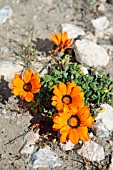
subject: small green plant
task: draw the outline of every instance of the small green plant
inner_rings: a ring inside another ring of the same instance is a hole
[[[49,92],[49,100],[50,100],[52,92],[52,87],[53,85],[57,85],[60,81],[61,82],[65,83],[69,81],[70,82],[74,81],[79,86],[81,86],[83,93],[84,91],[85,99],[85,104],[91,106],[89,105],[95,104],[93,105],[98,106],[102,103],[105,103],[112,104],[113,100],[113,94],[112,96],[113,88],[113,83],[109,76],[104,74],[102,71],[98,71],[98,73],[95,68],[89,68],[88,70],[88,74],[85,75],[81,70],[80,68],[81,66],[80,64],[74,63],[67,66],[63,69],[62,70],[58,67],[52,67],[50,73],[42,78],[41,79],[42,84],[44,89]],[[45,100],[49,101],[48,100],[47,97]]]

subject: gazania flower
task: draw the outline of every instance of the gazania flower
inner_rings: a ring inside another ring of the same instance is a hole
[[[53,102],[52,100],[52,105],[56,107],[57,110],[62,110],[62,109],[66,110],[70,109],[74,112],[78,111],[77,110],[77,108],[85,106],[84,105],[84,101],[83,103],[84,98],[84,94],[85,93],[81,92],[81,88],[80,86],[76,86],[76,83],[74,82],[67,82],[66,85],[64,83],[60,82],[59,85],[55,85],[53,86],[54,90],[53,89],[54,96],[52,98]]]
[[[12,84],[11,88],[13,89],[12,92],[14,95],[19,96],[20,96],[20,98],[24,100],[24,99],[28,102],[34,101],[34,95],[32,95],[40,91],[40,87],[41,87],[39,75],[37,72],[34,75],[31,67],[30,70],[31,71],[25,70],[23,77],[23,80],[20,74],[15,74],[15,78],[12,80]]]
[[[61,136],[60,138],[60,142],[65,142],[69,140],[74,144],[77,144],[79,138],[83,141],[85,142],[89,140],[88,129],[87,127],[94,125],[94,118],[91,116],[89,108],[86,106],[83,107],[78,109],[76,113],[75,111],[74,114],[71,110],[67,112],[63,112],[61,111],[53,115],[53,121],[54,123],[53,128],[55,131],[59,131]]]
[[[57,46],[54,52],[54,54],[55,56],[58,51],[64,52],[62,51],[64,51],[68,48],[72,48],[73,39],[72,38],[68,38],[68,36],[67,32],[64,32],[62,35],[60,31],[57,31],[58,36],[57,34],[56,36],[53,32],[52,34],[51,32],[52,38],[49,39]]]

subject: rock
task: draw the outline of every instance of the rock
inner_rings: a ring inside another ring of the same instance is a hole
[[[89,40],[96,43],[97,41],[97,39],[95,35],[94,35],[90,32],[88,33],[82,37],[85,37],[83,38]]]
[[[31,131],[27,133],[24,138],[24,143],[21,149],[20,148],[20,153],[23,154],[27,154],[27,155],[32,153],[34,149],[35,145],[35,143],[39,138],[39,132],[38,130],[35,134],[33,131]]]
[[[4,7],[0,9],[0,24],[1,24],[7,21],[7,19],[9,19],[13,13],[12,8],[9,6],[4,6]]]
[[[113,36],[113,27],[110,27],[105,30],[101,31],[102,30],[97,30],[96,28],[95,32],[95,36],[99,38],[101,38],[108,39]]]
[[[111,106],[108,104],[104,104],[100,106],[103,108],[105,108],[105,111],[101,113],[98,113],[98,116],[96,118],[97,123],[99,120],[103,122],[104,126],[110,131],[113,131],[113,110],[112,106]]]
[[[85,142],[82,147],[82,148],[78,150],[78,153],[79,155],[84,157],[91,161],[95,161],[99,162],[104,159],[105,159],[105,155],[103,147],[100,145],[99,145],[93,141],[87,141],[89,142]]]
[[[99,0],[99,2],[104,3],[107,1],[105,0]]]
[[[112,56],[113,54],[113,46],[111,45],[102,45],[102,46],[107,52],[109,56]]]
[[[61,147],[61,149],[65,151],[72,150],[74,148],[75,144],[74,144],[69,140],[69,141],[65,143],[67,144],[60,143]]]
[[[31,142],[26,142],[28,143],[25,143],[22,147],[20,151],[21,154],[27,154],[25,155],[32,154],[34,149],[35,145],[30,143]]]
[[[0,63],[0,77],[1,79],[1,75],[5,80],[11,81],[14,77],[14,74],[19,73],[20,74],[23,69],[23,67],[18,63],[13,64],[13,63],[9,61],[5,61],[1,60]]]
[[[96,136],[102,138],[108,137],[110,134],[109,130],[106,128],[102,121],[98,121],[100,122],[96,122],[94,126],[93,125],[94,131]]]
[[[104,17],[100,17],[96,19],[91,20],[91,22],[94,28],[99,30],[103,30],[107,29],[109,25],[109,21],[106,16],[102,16]]]
[[[89,137],[92,138],[93,138],[93,133],[91,133],[93,132],[89,133]]]
[[[31,167],[34,168],[54,168],[62,165],[63,164],[62,159],[58,157],[56,153],[50,150],[50,147],[47,146],[45,147],[41,149],[40,149],[36,152],[31,155],[30,164]]]
[[[98,8],[99,13],[101,14],[105,13],[106,9],[105,11],[105,5],[102,3],[101,3]]]
[[[35,133],[32,131],[31,131],[27,133],[24,138],[24,141],[26,141],[32,144],[36,144],[35,143],[39,138],[39,131],[35,131],[37,132]]]
[[[66,23],[61,25],[62,32],[68,32],[68,37],[71,38],[76,38],[80,35],[85,35],[85,31],[80,27],[79,26]]]
[[[107,65],[109,61],[109,57],[105,49],[102,47],[93,42],[83,39],[85,40],[77,40],[75,43],[76,48],[78,53],[78,55],[76,55],[76,60],[79,62],[88,66],[92,66],[99,67],[105,66]],[[76,54],[76,51],[75,52]]]
[[[80,70],[84,75],[89,74],[88,71],[88,69],[86,67],[82,66],[81,65]]]

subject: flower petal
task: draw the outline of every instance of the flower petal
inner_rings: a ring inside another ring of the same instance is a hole
[[[31,102],[32,101],[33,103],[34,99],[34,95],[30,92],[27,92],[25,98],[25,99],[27,102]]]
[[[77,134],[80,139],[85,142],[87,142],[90,138],[89,139],[88,128],[86,127],[78,127],[77,130]]]
[[[62,94],[60,90],[58,89],[57,85],[54,85],[53,88],[54,88],[53,93],[57,96],[61,98],[62,98]]]
[[[83,107],[78,109],[77,114],[81,121],[82,122],[84,122],[85,123],[90,116],[90,109],[86,106]]]
[[[73,87],[76,87],[76,83],[74,82],[69,83],[71,82],[67,82],[66,85],[67,85],[66,92],[67,95],[70,95],[71,91]]]
[[[32,70],[28,71],[29,70],[25,70],[23,78],[24,78],[24,82],[27,83],[29,83],[31,79],[32,74]]]
[[[61,100],[62,98],[57,97],[59,96],[54,96],[50,99],[53,100],[54,100],[58,102],[62,102]]]
[[[63,132],[65,133],[61,134],[60,141],[62,143],[67,141],[67,138],[66,140],[68,133],[69,132]]]
[[[71,96],[72,97],[76,96],[80,94],[81,88],[80,86],[76,86],[76,87],[72,89]]]
[[[77,144],[78,142],[78,138],[76,129],[74,128],[75,129],[70,129],[69,133],[69,137],[70,141],[74,144]]]
[[[77,103],[73,103],[69,104],[69,109],[71,109],[74,113],[78,111],[77,110],[78,105],[75,104]]]
[[[51,105],[56,106],[56,104],[59,102],[55,101],[52,101]]]
[[[58,37],[57,36],[59,44],[61,44],[61,41],[62,35],[60,31],[57,31]]]
[[[52,38],[50,40],[55,44],[56,44],[58,47],[59,43],[57,36],[53,33],[51,31],[51,34]]]
[[[69,132],[70,128],[68,125],[63,126],[60,130],[60,134],[63,134],[65,132]]]
[[[57,111],[58,110],[62,110],[63,108],[63,103],[57,103],[56,106]]]
[[[19,78],[17,78],[13,80],[12,81],[13,86],[17,87],[19,89],[23,89],[24,82],[22,82],[24,81]]]
[[[61,91],[62,95],[66,95],[66,85],[64,83],[60,82],[59,85],[59,90]]]
[[[64,43],[68,37],[67,31],[66,33],[65,31],[62,35],[62,42]]]
[[[90,127],[88,126],[93,126],[94,125],[94,121],[95,119],[91,116],[85,121],[81,121],[81,126],[80,124],[81,128],[83,126]]]

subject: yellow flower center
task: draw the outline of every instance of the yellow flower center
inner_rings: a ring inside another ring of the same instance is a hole
[[[25,83],[23,87],[23,88],[26,92],[30,92],[32,88],[32,87],[31,83]]]
[[[69,104],[73,101],[72,100],[71,96],[67,95],[65,95],[62,97],[62,101],[63,103],[68,105]]]
[[[73,115],[67,120],[67,124],[72,128],[78,128],[80,125],[80,120],[77,115]]]

